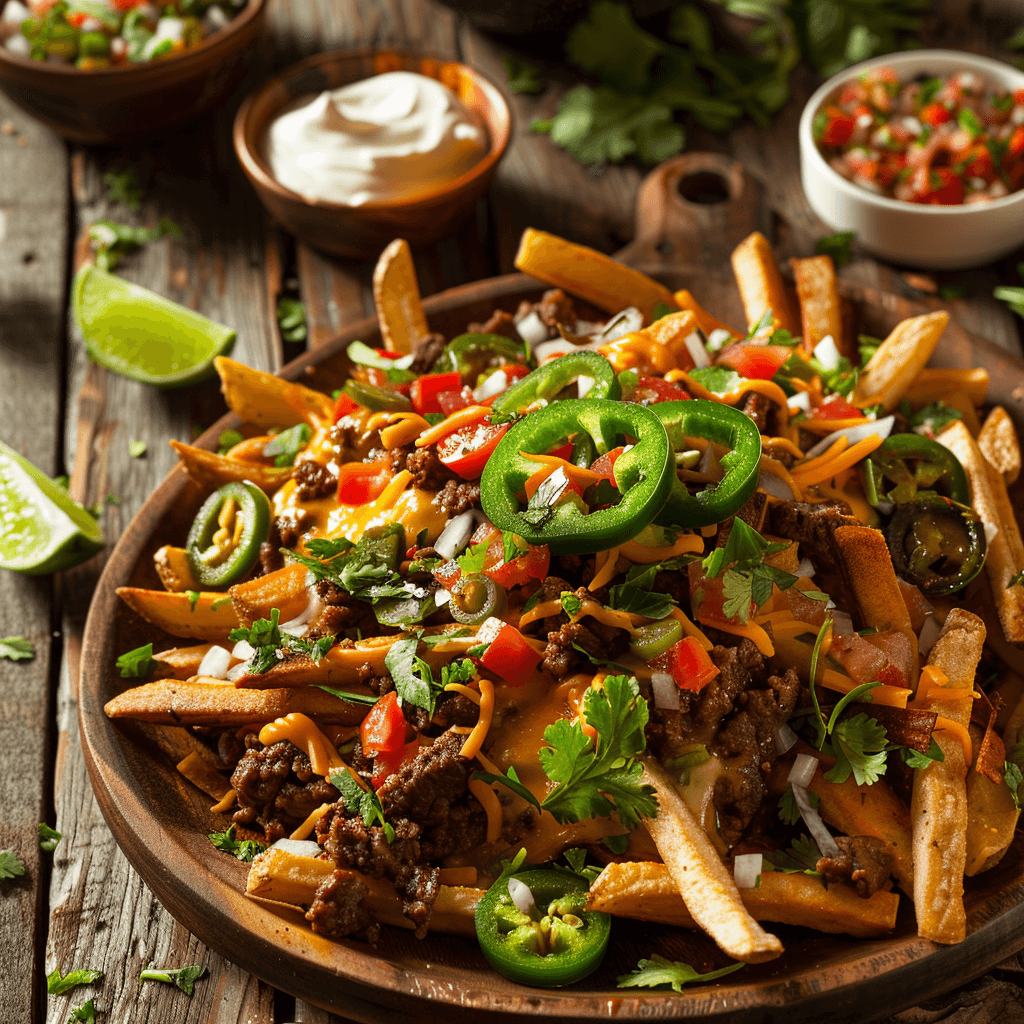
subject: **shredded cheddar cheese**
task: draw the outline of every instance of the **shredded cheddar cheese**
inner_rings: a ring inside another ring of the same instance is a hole
[[[502,820],[501,804],[493,787],[487,784],[480,779],[472,778],[468,784],[469,790],[479,801],[485,812],[487,819],[486,839],[490,843],[496,842],[500,836]]]
[[[259,740],[266,747],[283,740],[288,740],[307,753],[313,773],[326,777],[332,769],[343,767],[344,763],[337,751],[320,729],[309,717],[301,713],[293,712],[286,716],[264,726],[259,733]]]
[[[850,447],[829,462],[807,472],[805,467],[794,467],[794,479],[803,487],[821,483],[849,468],[868,456],[883,443],[879,435],[873,434]]]
[[[222,799],[210,807],[210,811],[217,813],[225,812],[233,806],[237,797],[237,790],[232,788],[226,793]]]
[[[673,607],[670,614],[674,618],[681,623],[685,635],[695,638],[705,650],[711,650],[713,646],[711,642],[699,627],[694,623],[677,607]]]
[[[939,715],[936,719],[936,723],[933,730],[951,733],[954,739],[959,740],[963,747],[965,765],[969,768],[973,762],[973,748],[968,729],[957,722]]]
[[[586,616],[594,618],[606,625],[626,630],[631,633],[637,633],[637,623],[642,623],[645,618],[636,614],[607,608],[590,599],[584,599],[580,611],[570,619],[575,622]],[[552,600],[538,603],[520,618],[519,630],[535,621],[560,614],[563,610],[560,600]]]
[[[471,700],[478,705],[481,703],[481,696],[479,692],[463,684],[457,683],[449,683],[443,688],[447,692],[455,692],[460,694]]]
[[[482,419],[490,416],[491,410],[488,406],[474,405],[454,412],[445,419],[419,436],[415,442],[417,448],[426,446],[437,442],[456,430],[476,423]]]
[[[329,810],[331,805],[327,802],[312,811],[302,823],[290,834],[289,838],[293,840],[304,840],[310,836],[321,817]]]
[[[716,622],[714,627],[721,631],[749,639],[754,643],[760,653],[768,658],[775,655],[775,649],[771,639],[766,631],[755,622],[742,623],[722,623]]]
[[[490,727],[493,715],[495,694],[494,685],[491,681],[482,677],[479,682],[480,689],[479,716],[477,723],[473,728],[463,746],[461,754],[465,759],[471,759],[479,753]]]

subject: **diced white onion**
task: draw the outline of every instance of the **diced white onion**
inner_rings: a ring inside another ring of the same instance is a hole
[[[786,781],[794,785],[798,785],[806,789],[814,777],[819,763],[817,758],[809,754],[797,754]]]
[[[734,859],[734,878],[737,889],[752,889],[756,887],[762,871],[763,856],[759,853],[737,855]]]
[[[244,661],[234,666],[228,670],[225,677],[227,681],[233,682],[249,673],[249,661]]]
[[[872,435],[878,435],[883,441],[889,436],[895,421],[895,417],[891,415],[884,418],[847,428],[835,431],[821,440],[805,453],[805,458],[809,459],[814,458],[828,450],[835,441],[841,437],[845,437],[850,446]]]
[[[508,887],[509,894],[513,903],[520,912],[526,914],[535,906],[535,901],[532,893],[528,886],[519,879],[513,877],[509,880]]]
[[[708,336],[707,343],[707,347],[710,352],[717,353],[733,341],[733,336],[731,332],[724,328],[715,328]]]
[[[231,652],[232,657],[242,660],[247,660],[253,657],[255,650],[246,640],[241,640],[236,643]]]
[[[551,359],[576,351],[576,347],[569,342],[562,339],[554,339],[537,345],[534,349],[535,356],[540,364]]]
[[[27,56],[31,53],[31,45],[27,38],[19,33],[15,33],[8,38],[4,44],[5,48],[18,55]]]
[[[317,843],[311,840],[296,840],[283,837],[271,845],[268,850],[280,850],[297,856],[318,857],[322,851]]]
[[[578,397],[582,399],[587,395],[596,382],[595,378],[587,376],[581,376],[577,379]]]
[[[474,400],[480,402],[499,394],[506,390],[509,386],[508,375],[503,369],[499,369],[486,378],[482,384],[473,391]]]
[[[775,736],[776,749],[779,755],[787,753],[796,743],[798,739],[797,735],[787,723],[783,723],[778,729]]]
[[[1010,123],[1014,125],[1019,125],[1024,124],[1024,107],[1018,104],[1012,109],[1010,117]]]
[[[879,499],[876,505],[878,512],[883,515],[890,515],[895,507],[894,503],[886,499]]]
[[[849,613],[838,609],[832,612],[833,624],[833,634],[836,636],[847,636],[851,635],[855,632],[852,619]]]
[[[987,547],[991,545],[998,533],[998,528],[995,524],[988,521],[983,521],[984,530]]]
[[[695,331],[686,336],[683,340],[696,368],[703,368],[710,367],[711,363],[710,357],[701,335]]]
[[[448,603],[451,599],[451,593],[446,589],[442,588],[435,592],[435,607],[441,607]]]
[[[712,475],[716,461],[714,455],[712,444],[709,442],[703,453],[696,471],[706,475]]]
[[[798,577],[811,578],[815,575],[815,569],[813,563],[809,558],[803,557],[799,562],[795,573]]]
[[[475,525],[474,518],[471,511],[467,511],[450,520],[435,543],[434,548],[441,557],[447,561],[454,558],[465,549],[470,540]]]
[[[792,788],[797,805],[809,832],[816,842],[821,853],[827,857],[835,857],[839,855],[839,849],[834,839],[828,830],[816,809],[811,806],[807,790],[801,786],[793,784]]]
[[[919,119],[913,116],[905,116],[903,120],[903,124],[907,131],[911,132],[913,135],[918,136],[923,133],[923,126]]]
[[[673,710],[680,710],[680,694],[679,687],[671,675],[664,672],[653,672],[651,678],[651,684],[655,705],[658,709]]]
[[[203,19],[203,27],[208,31],[212,33],[218,31],[227,25],[230,20],[221,8],[211,5],[207,10]]]
[[[301,636],[310,622],[317,620],[323,611],[324,603],[315,589],[315,579],[311,572],[307,572],[306,580],[307,592],[307,603],[304,609],[298,615],[279,626],[280,630],[294,636]]]
[[[763,468],[760,473],[758,487],[771,496],[789,501],[794,500],[795,496],[791,487],[785,480],[769,470]]]
[[[806,412],[810,412],[810,396],[809,392],[799,392],[795,395],[787,397],[787,406],[789,410],[796,410]]]
[[[31,13],[28,7],[19,0],[8,0],[0,15],[0,21],[11,23],[19,25],[24,21],[32,17]]]
[[[813,349],[813,355],[826,371],[832,371],[838,368],[840,364],[841,355],[831,334],[824,337]]]
[[[578,319],[576,323],[576,334],[579,336],[592,336],[596,334],[600,331],[602,325],[596,321],[591,321],[582,319]]]
[[[299,622],[295,619],[279,625],[279,631],[293,637],[302,637],[307,630],[307,624]]]
[[[79,30],[83,33],[91,33],[100,31],[104,28],[102,22],[96,17],[88,16],[79,24]]]
[[[638,308],[631,306],[626,308],[616,315],[610,318],[600,336],[602,343],[607,343],[639,330],[643,327],[643,315]]]
[[[937,621],[934,614],[928,613],[919,633],[919,651],[922,656],[926,656],[930,651],[934,644],[941,634],[941,627]]]
[[[535,310],[531,311],[515,324],[516,328],[521,338],[531,346],[535,346],[548,339],[548,327]]]
[[[221,679],[225,678],[232,658],[231,653],[223,647],[215,645],[208,650],[201,661],[197,672],[199,676]]]

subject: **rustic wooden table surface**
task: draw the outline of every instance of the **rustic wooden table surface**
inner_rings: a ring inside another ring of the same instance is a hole
[[[299,295],[307,305],[310,345],[323,345],[344,324],[371,312],[370,263],[336,261],[294,243],[269,224],[234,161],[227,128],[241,95],[270,70],[326,48],[394,44],[468,61],[503,84],[502,47],[429,0],[273,0],[255,71],[227,109],[187,130],[131,150],[72,148],[0,99],[0,436],[51,475],[68,472],[74,496],[90,505],[114,495],[101,514],[109,551],[145,498],[175,463],[168,439],[189,440],[224,411],[214,384],[163,394],[90,365],[68,317],[68,281],[87,250],[82,239],[91,221],[104,215],[148,225],[167,215],[183,226],[183,237],[153,243],[124,261],[117,272],[238,329],[235,357],[260,369],[275,370],[298,352],[281,341],[273,312],[279,294]],[[269,1024],[339,1020],[273,989],[205,948],[164,911],[119,851],[94,802],[79,744],[76,693],[81,631],[104,554],[73,571],[40,579],[0,573],[4,633],[24,635],[37,646],[34,661],[0,663],[0,849],[13,846],[28,868],[24,877],[0,888],[0,1024],[66,1023],[70,1008],[93,996],[101,1020],[129,1024]],[[509,270],[521,228],[532,224],[612,252],[633,237],[634,202],[642,171],[634,166],[588,172],[528,128],[531,117],[550,113],[569,76],[551,64],[551,85],[538,97],[509,96],[516,118],[514,138],[488,199],[458,236],[416,255],[423,294]],[[798,182],[796,122],[801,103],[815,83],[809,72],[795,75],[793,101],[768,132],[743,124],[727,137],[691,137],[691,145],[732,153],[764,187],[764,224],[781,256],[808,255],[825,229],[807,207]],[[1024,960],[1015,956],[974,983],[890,1019],[890,1024],[1024,1022]],[[957,277],[969,294],[946,304],[967,328],[1018,354],[1021,343],[1016,317],[990,297],[993,283],[1017,281],[1014,260]],[[1010,34],[994,2],[950,1],[931,29],[938,40],[976,51]],[[104,172],[135,167],[146,185],[146,198],[137,216],[105,200]],[[170,985],[139,984],[139,972],[152,962],[158,965],[206,964],[209,971],[190,998]],[[895,269],[860,258],[843,270],[844,276],[922,299]],[[67,996],[46,996],[45,975],[57,967],[101,969],[102,982]],[[40,821],[53,822],[64,837],[52,854],[39,851],[35,836]],[[144,458],[129,457],[132,440],[146,441]]]

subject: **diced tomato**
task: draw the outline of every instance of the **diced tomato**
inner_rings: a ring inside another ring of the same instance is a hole
[[[340,466],[338,480],[338,498],[341,503],[349,505],[362,505],[374,501],[383,491],[391,479],[389,463],[385,460],[371,463],[347,463]]]
[[[988,179],[994,174],[994,165],[991,153],[985,145],[979,145],[972,148],[966,156],[964,163],[964,173],[969,177]]]
[[[921,111],[918,118],[923,122],[934,127],[953,120],[953,114],[952,110],[943,104],[938,102],[932,102],[925,106]]]
[[[360,741],[363,753],[370,757],[378,753],[399,750],[405,743],[409,726],[398,703],[398,693],[393,690],[378,699],[360,725]]]
[[[569,441],[547,453],[550,455],[561,459],[568,460],[571,458],[574,446],[572,442]]]
[[[632,393],[624,400],[632,403],[648,405],[668,401],[688,400],[691,396],[681,386],[658,377],[652,377],[640,376]]]
[[[1024,124],[1017,127],[1011,135],[1008,143],[1007,152],[1010,156],[1015,157],[1021,156],[1024,152]]]
[[[593,472],[598,474],[607,479],[615,486],[614,469],[615,462],[623,454],[624,448],[622,445],[611,450],[594,461],[589,468]]]
[[[842,420],[863,418],[863,412],[848,402],[841,396],[836,393],[827,397],[813,412],[814,418],[830,420]]]
[[[335,407],[333,422],[336,423],[342,418],[352,413],[361,408],[349,395],[342,391],[338,396]]]
[[[550,551],[547,545],[531,546],[527,553],[507,562],[502,561],[492,567],[484,569],[484,573],[500,585],[507,589],[517,585],[523,585],[534,579],[542,579],[547,576],[550,565]]]
[[[378,751],[373,758],[373,773],[371,777],[371,781],[374,788],[378,788],[392,775],[396,774],[404,764],[414,759],[419,749],[418,741],[413,740],[392,751]]]
[[[951,168],[944,167],[930,169],[929,176],[929,189],[920,197],[919,202],[931,205],[958,205],[963,202],[965,189],[963,180],[955,174]]]
[[[672,646],[667,652],[652,663],[652,667],[668,673],[682,690],[698,691],[719,674],[720,670],[713,663],[708,653],[694,637],[687,636]]]
[[[438,413],[443,411],[446,415],[451,410],[443,410],[439,403],[439,393],[452,391],[460,392],[462,385],[461,374],[454,372],[428,374],[420,377],[411,383],[410,396],[414,410],[421,415],[429,413]]]
[[[785,592],[788,605],[795,619],[819,627],[824,623],[828,599],[816,600],[807,596],[795,586]]]
[[[840,94],[839,99],[839,105],[845,108],[853,104],[863,104],[867,97],[867,90],[864,85],[859,82],[854,82],[846,85]]]
[[[1018,89],[1013,92],[1014,104],[1024,104],[1024,89]]]
[[[711,578],[704,577],[702,564],[698,561],[690,563],[688,569],[690,590],[691,606],[695,619],[702,624],[712,626],[723,625],[736,625],[741,620],[737,617],[725,616],[724,610],[725,596],[722,576]],[[756,606],[752,600],[747,612],[749,616],[755,613]]]
[[[819,123],[817,141],[829,146],[843,146],[850,140],[855,128],[855,119],[836,106],[828,106],[824,112],[824,120]]]
[[[487,461],[508,429],[510,424],[489,425],[482,423],[464,427],[438,442],[437,449],[441,462],[464,479],[471,480],[479,478]]]
[[[716,362],[732,367],[742,376],[748,379],[757,379],[770,380],[789,357],[790,351],[787,347],[779,345],[740,344],[731,346],[723,351]]]
[[[445,589],[450,591],[451,589],[461,576],[461,569],[456,560],[452,559],[445,562],[434,570],[432,574],[437,581]]]
[[[475,404],[471,389],[466,385],[457,390],[451,389],[441,391],[436,394],[436,403],[438,407],[438,411],[442,412],[447,416],[461,409],[467,408]]]
[[[496,618],[492,618],[485,621],[478,632],[477,639],[479,643],[488,643],[487,648],[478,660],[482,666],[500,677],[510,686],[520,686],[527,682],[543,656],[533,649],[517,628]]]

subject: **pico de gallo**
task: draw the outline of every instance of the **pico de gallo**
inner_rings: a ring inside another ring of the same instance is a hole
[[[842,86],[822,107],[813,120],[814,140],[831,167],[846,179],[874,193],[901,201],[931,205],[980,204],[1004,197],[1024,186],[1024,90],[1009,91],[999,88],[974,71],[964,70],[945,77],[921,76],[904,82],[892,68],[881,66]]]

